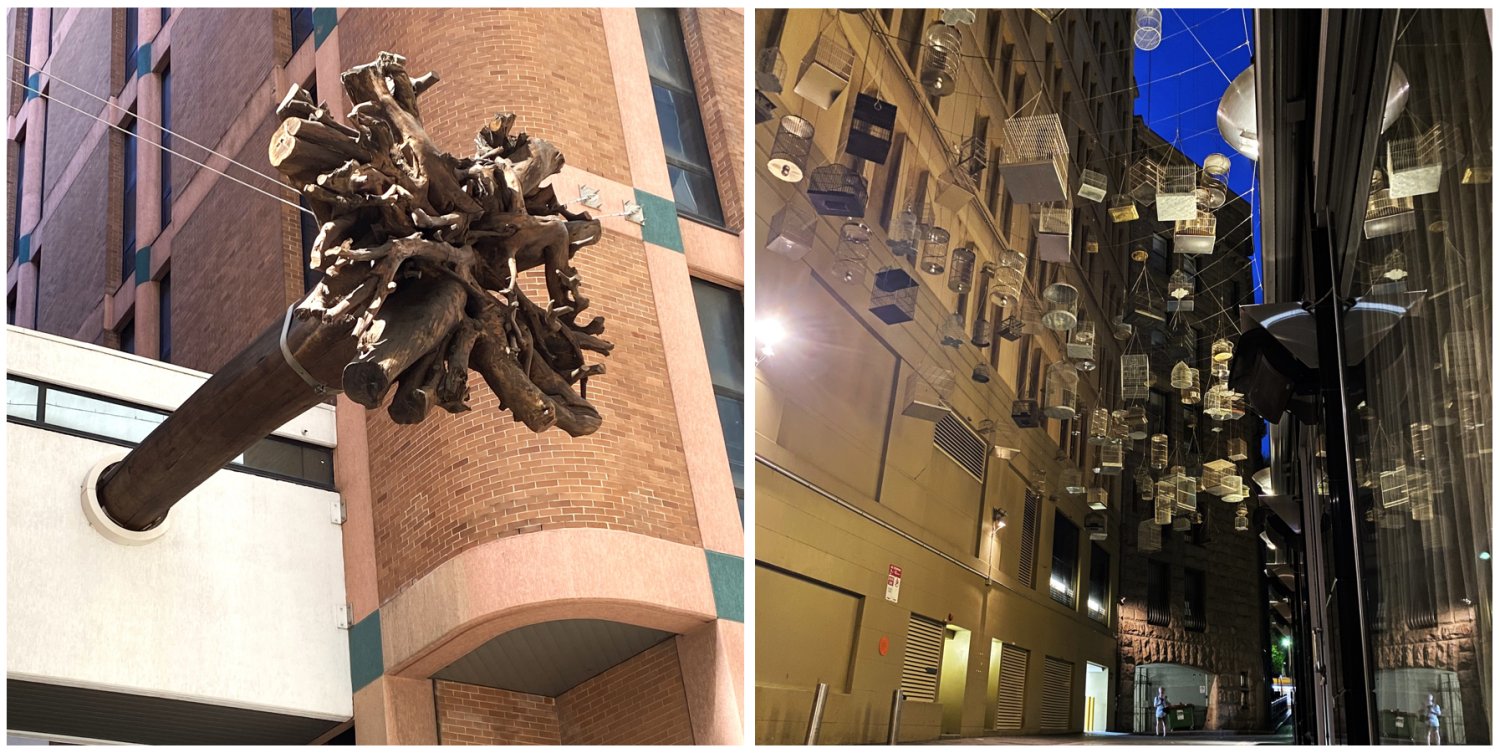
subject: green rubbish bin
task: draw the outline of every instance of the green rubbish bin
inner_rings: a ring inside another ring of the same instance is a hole
[[[1396,710],[1384,710],[1380,712],[1381,735],[1382,739],[1393,740],[1408,742],[1412,741],[1419,721],[1416,715],[1408,712]]]
[[[1168,713],[1168,720],[1169,728],[1174,731],[1183,730],[1190,730],[1194,728],[1197,720],[1197,716],[1192,705],[1173,706]]]

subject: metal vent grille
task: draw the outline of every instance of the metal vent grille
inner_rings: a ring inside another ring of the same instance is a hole
[[[1044,663],[1041,726],[1042,731],[1065,731],[1069,729],[1073,692],[1073,663],[1050,656],[1045,656]]]
[[[1033,490],[1027,490],[1025,497],[1021,536],[1021,545],[1018,580],[1027,587],[1035,588],[1035,561],[1037,546],[1039,518],[1040,494]]]
[[[902,668],[901,689],[906,699],[933,703],[936,699],[938,678],[946,627],[941,623],[913,614],[909,618],[906,648]]]
[[[1010,644],[1002,644],[1002,649],[995,722],[995,729],[1003,731],[1017,731],[1022,728],[1024,721],[1025,688],[1029,662],[1029,650]]]
[[[985,441],[962,421],[947,413],[936,423],[934,435],[934,444],[974,478],[982,482],[987,458],[987,447]]]

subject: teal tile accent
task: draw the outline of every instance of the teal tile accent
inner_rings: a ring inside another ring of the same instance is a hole
[[[635,188],[636,202],[641,205],[646,222],[642,230],[644,241],[678,252],[685,252],[679,225],[675,202]]]
[[[40,94],[40,72],[29,74],[26,82],[27,88],[25,94],[25,99],[39,98]]]
[[[143,284],[150,281],[151,277],[151,246],[146,246],[137,250],[135,260],[136,264],[135,281],[137,285]]]
[[[715,603],[717,617],[743,623],[744,619],[744,565],[742,557],[725,554],[710,550],[705,550]]]
[[[352,626],[348,632],[352,690],[356,692],[382,675],[384,670],[383,661],[380,614],[377,610]]]
[[[315,8],[313,11],[314,35],[315,48],[321,45],[338,25],[337,8]]]
[[[31,243],[30,234],[25,234],[19,238],[16,250],[16,258],[19,263],[23,264],[29,262],[31,257],[30,248]]]
[[[138,48],[135,76],[143,76],[151,72],[152,66],[152,47],[150,42],[142,45]]]

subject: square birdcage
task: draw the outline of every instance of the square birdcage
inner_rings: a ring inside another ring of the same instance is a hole
[[[1108,539],[1107,518],[1102,513],[1096,512],[1085,515],[1084,526],[1090,541],[1104,541]],[[1100,492],[1105,491],[1101,489]]]
[[[1409,197],[1392,196],[1390,188],[1381,187],[1372,191],[1368,201],[1364,224],[1364,232],[1367,239],[1383,237],[1411,231],[1417,227],[1413,200]]]
[[[1037,258],[1046,262],[1067,264],[1071,262],[1072,224],[1072,210],[1065,206],[1040,206],[1035,209],[1035,237]]]
[[[1157,220],[1163,222],[1195,219],[1198,211],[1195,189],[1197,172],[1196,166],[1191,164],[1171,164],[1163,168],[1160,185],[1155,193]]]
[[[1033,399],[1017,399],[1012,402],[1011,416],[1015,424],[1020,428],[1038,428],[1042,422],[1042,415],[1037,401]]]
[[[1107,442],[1101,447],[1099,455],[1099,473],[1105,475],[1118,475],[1123,472],[1124,462],[1124,443],[1120,441]]]
[[[910,323],[914,318],[918,294],[918,283],[905,270],[898,266],[885,267],[877,273],[875,285],[871,296],[870,311],[887,324]]]
[[[1105,174],[1084,168],[1081,172],[1079,189],[1077,193],[1078,197],[1093,202],[1102,202],[1107,194],[1107,183],[1108,179]]]
[[[754,99],[755,103],[755,124],[758,125],[766,122],[774,118],[777,108],[776,104],[772,102],[770,98],[760,91],[756,91]]]
[[[785,206],[772,217],[769,230],[769,239],[765,248],[794,260],[802,259],[811,249],[814,243],[817,218],[789,204]]]
[[[1071,331],[1066,348],[1067,357],[1074,360],[1090,360],[1094,358],[1096,349],[1095,324],[1091,321],[1080,321]]]
[[[956,385],[956,379],[953,372],[934,363],[926,363],[919,367],[909,376],[905,390],[905,406],[901,414],[906,416],[936,422],[951,412],[946,400]]]
[[[1231,490],[1225,483],[1229,477],[1239,478],[1235,475],[1236,467],[1233,463],[1225,459],[1216,459],[1203,464],[1200,486],[1202,491],[1222,497]]]
[[[807,196],[815,211],[823,216],[864,217],[868,195],[868,186],[866,180],[850,167],[840,164],[830,164],[812,170],[808,179]]]
[[[1013,342],[1018,340],[1024,333],[1024,323],[1020,317],[1015,315],[1011,315],[998,322],[996,326],[995,333],[999,336],[1005,339]]]
[[[1175,476],[1176,488],[1176,510],[1183,512],[1196,512],[1197,508],[1198,484],[1197,478],[1179,471]]]
[[[1139,219],[1140,215],[1135,201],[1129,194],[1120,193],[1111,198],[1108,212],[1113,223],[1126,223]]]
[[[1155,519],[1145,519],[1140,522],[1137,529],[1137,548],[1141,551],[1147,553],[1153,553],[1161,551],[1162,547],[1161,524]],[[1168,513],[1168,522],[1170,522],[1170,513]]]
[[[756,58],[755,85],[757,91],[772,94],[780,94],[783,90],[787,67],[785,59],[779,47],[767,47],[758,52]]]
[[[888,157],[897,113],[897,106],[870,95],[862,93],[856,96],[845,152],[861,159],[883,165]]]
[[[1156,485],[1157,489],[1157,495],[1154,504],[1154,523],[1158,525],[1167,525],[1173,522],[1175,507],[1175,485],[1169,485],[1168,493],[1163,497],[1163,487],[1164,481],[1158,481]]]
[[[816,39],[804,58],[797,83],[794,89],[795,93],[821,109],[828,109],[849,84],[854,62],[854,53],[843,33],[835,26],[828,28]]]
[[[1127,172],[1127,179],[1124,194],[1141,204],[1149,205],[1155,202],[1157,193],[1161,185],[1165,169],[1163,164],[1148,156],[1131,164]]]
[[[1249,457],[1248,450],[1248,443],[1244,438],[1234,437],[1228,440],[1227,445],[1227,456],[1229,460],[1240,462],[1246,461]]]
[[[1098,407],[1091,412],[1088,424],[1088,445],[1101,446],[1109,442],[1111,419],[1111,412],[1106,407]]]
[[[1144,400],[1148,399],[1152,382],[1149,358],[1148,354],[1129,354],[1121,356],[1120,362],[1121,398],[1125,400]]]
[[[1173,246],[1175,254],[1205,254],[1212,253],[1216,238],[1216,220],[1213,214],[1204,210],[1197,210],[1195,219],[1177,221],[1175,225]]]
[[[1083,496],[1087,491],[1086,479],[1082,469],[1075,467],[1068,467],[1061,472],[1060,487],[1066,493],[1073,496]]]
[[[1387,147],[1386,164],[1391,196],[1397,198],[1434,193],[1438,191],[1443,165],[1443,135],[1440,123],[1435,125],[1426,132],[1417,136],[1389,140]]]
[[[944,172],[938,180],[937,195],[936,200],[937,204],[951,211],[957,212],[963,209],[971,199],[975,198],[978,188],[976,181],[968,175],[965,170],[958,166],[953,166]]]
[[[1123,320],[1124,324],[1143,326],[1159,325],[1164,323],[1166,318],[1166,308],[1164,298],[1158,290],[1147,285],[1140,285],[1127,292]]]
[[[1056,113],[1012,118],[1004,125],[1002,145],[1002,159],[998,167],[1014,202],[1026,204],[1064,201],[1067,197],[1068,185],[1067,174],[1068,144],[1060,119]]]
[[[1384,508],[1388,509],[1406,505],[1410,499],[1407,480],[1407,469],[1404,463],[1400,463],[1390,470],[1381,472],[1378,479],[1380,504]]]

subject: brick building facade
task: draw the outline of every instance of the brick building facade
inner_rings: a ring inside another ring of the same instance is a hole
[[[8,14],[14,85],[10,103],[8,305],[10,323],[207,371],[217,370],[303,296],[310,232],[266,157],[277,104],[294,83],[310,90],[341,118],[348,108],[337,76],[386,49],[406,56],[413,70],[438,72],[442,82],[422,96],[425,126],[438,144],[463,154],[482,120],[499,111],[515,111],[518,129],[558,144],[568,163],[553,183],[562,198],[598,188],[606,215],[638,202],[647,222],[605,218],[603,239],[575,259],[596,312],[605,316],[616,348],[588,396],[606,418],[599,433],[576,440],[555,431],[535,435],[510,420],[480,378],[471,379],[472,411],[405,427],[338,397],[335,481],[348,511],[343,527],[355,735],[361,743],[733,743],[741,740],[743,530],[739,512],[740,292],[743,285],[743,16],[741,11],[317,9],[18,9]],[[671,86],[689,111],[662,113],[654,89]],[[538,663],[521,673],[501,659],[525,643]],[[685,136],[702,148],[673,146]]]

